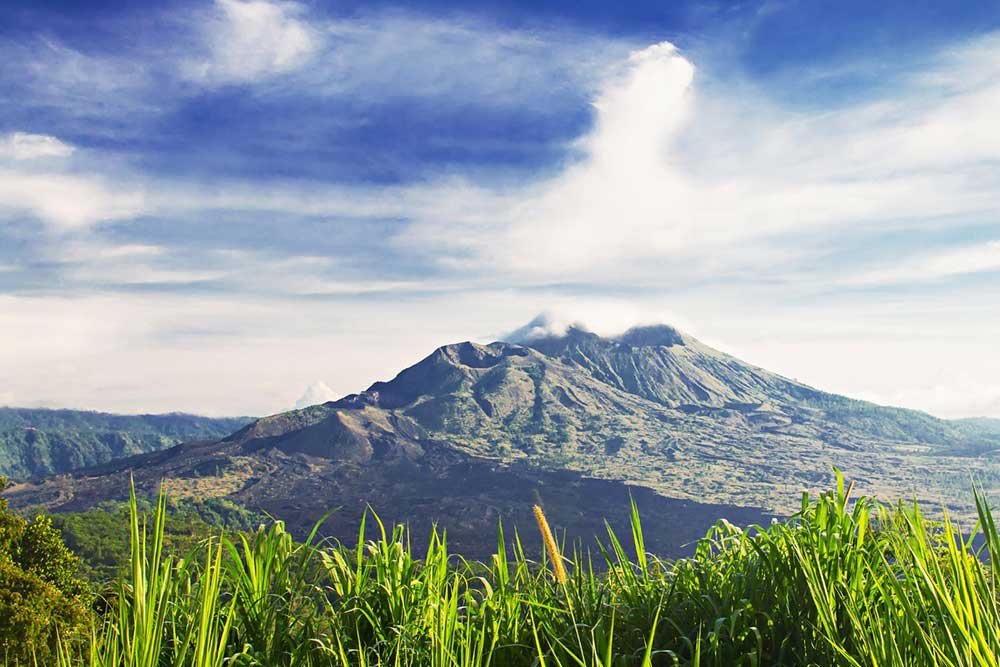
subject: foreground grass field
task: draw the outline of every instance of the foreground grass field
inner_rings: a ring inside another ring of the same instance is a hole
[[[468,562],[448,554],[445,536],[434,536],[426,553],[412,554],[404,529],[382,530],[380,539],[349,546],[294,542],[279,521],[246,535],[213,536],[188,558],[176,559],[163,552],[164,498],[147,528],[137,511],[131,512],[131,570],[85,624],[53,629],[47,646],[34,647],[36,655],[52,655],[37,664],[123,666],[184,665],[427,665],[432,666],[507,665],[1000,665],[1000,611],[994,562],[1000,546],[996,525],[982,495],[975,495],[981,521],[970,534],[960,535],[947,517],[931,523],[916,506],[886,506],[866,497],[854,500],[841,479],[836,489],[813,499],[803,498],[801,512],[787,522],[741,530],[721,520],[699,544],[693,557],[669,563],[645,553],[640,519],[633,507],[632,535],[623,541],[609,532],[598,553],[561,555],[555,543],[535,559],[499,529],[497,552],[489,562]]]

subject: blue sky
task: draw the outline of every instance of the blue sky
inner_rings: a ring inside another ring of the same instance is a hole
[[[353,392],[404,367],[445,341],[496,339],[544,310],[609,333],[637,322],[668,321],[733,354],[825,389],[950,416],[1000,415],[1000,120],[1000,5],[994,2],[650,2],[324,3],[223,0],[174,3],[6,2],[0,10],[0,377],[0,404],[72,406],[113,410],[261,414],[288,408],[311,385],[313,398]]]

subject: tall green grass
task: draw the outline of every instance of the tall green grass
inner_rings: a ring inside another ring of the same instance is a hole
[[[119,584],[103,616],[95,619],[90,641],[61,646],[60,665],[130,666],[425,665],[433,667],[560,665],[599,666],[637,665],[760,666],[764,665],[979,666],[1000,664],[1000,612],[994,563],[1000,547],[1000,535],[984,496],[974,494],[980,522],[963,534],[946,515],[930,522],[916,504],[889,506],[865,497],[854,500],[840,477],[836,488],[813,499],[804,495],[800,512],[785,522],[742,530],[721,519],[698,544],[693,557],[670,562],[645,552],[640,517],[633,504],[631,534],[625,543],[610,529],[593,552],[574,551],[569,557],[552,543],[533,560],[515,533],[510,541],[499,526],[496,553],[486,562],[469,562],[449,553],[445,533],[435,531],[425,552],[415,555],[404,527],[386,528],[374,513],[366,518],[377,527],[378,538],[366,541],[364,524],[353,546],[316,542],[316,530],[305,543],[295,543],[280,521],[243,535],[209,537],[198,552],[179,559],[161,549],[166,502],[161,498],[150,526],[139,516],[133,496],[131,575]]]

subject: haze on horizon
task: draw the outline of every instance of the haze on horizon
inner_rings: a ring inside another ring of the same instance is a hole
[[[341,396],[388,378],[446,342],[498,339],[545,310],[603,333],[622,331],[634,323],[668,322],[726,353],[825,390],[950,417],[1000,414],[1000,5],[966,1],[927,7],[847,1],[825,8],[793,1],[634,3],[626,12],[612,3],[344,3],[202,0],[158,5],[7,2],[0,15],[0,405],[261,415],[290,408],[310,386],[310,397]]]

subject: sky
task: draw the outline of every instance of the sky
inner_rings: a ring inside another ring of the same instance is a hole
[[[524,2],[297,2],[226,0],[167,3],[6,0],[0,7],[0,405],[84,408],[123,412],[185,411],[213,415],[263,415],[365,389],[449,342],[497,340],[542,312],[610,334],[638,323],[667,322],[728,353],[822,389],[947,417],[1000,416],[1000,4],[994,2],[830,1]]]

